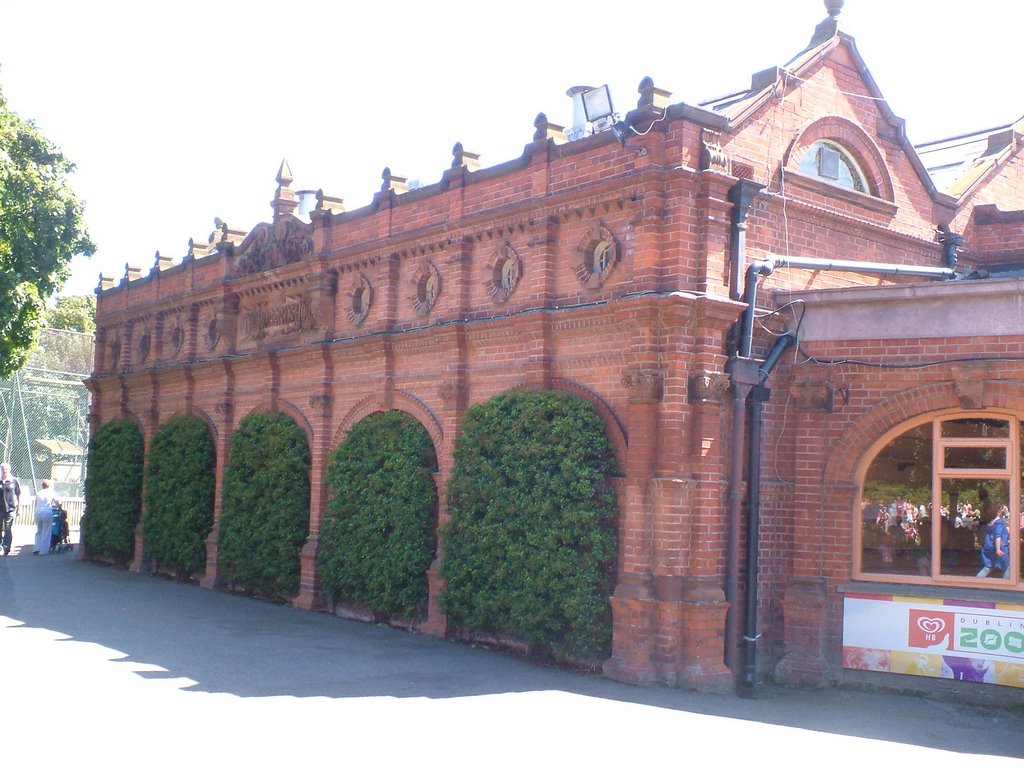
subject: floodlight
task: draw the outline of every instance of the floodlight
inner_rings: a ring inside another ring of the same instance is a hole
[[[606,84],[583,92],[582,97],[584,110],[587,121],[593,123],[603,120],[612,116],[614,112],[610,95],[610,90]]]

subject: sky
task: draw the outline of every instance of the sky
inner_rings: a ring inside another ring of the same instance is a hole
[[[450,166],[455,142],[480,155],[484,168],[517,158],[532,138],[537,113],[567,127],[573,120],[569,87],[609,85],[616,113],[624,114],[636,106],[637,86],[645,76],[672,93],[671,102],[693,104],[747,88],[752,73],[784,63],[806,47],[817,23],[827,17],[823,0],[750,0],[559,3],[537,0],[510,2],[269,2],[265,0],[183,0],[159,4],[130,0],[0,0],[0,86],[11,110],[34,122],[78,167],[71,184],[85,205],[86,224],[98,251],[91,259],[76,258],[64,295],[92,294],[102,274],[121,279],[127,263],[149,271],[157,252],[178,262],[187,253],[189,238],[206,243],[217,217],[242,232],[270,219],[279,165],[286,158],[294,175],[293,190],[322,189],[352,210],[364,206],[380,188],[383,169],[430,185]],[[839,29],[852,36],[872,76],[913,143],[1009,124],[1024,116],[1024,89],[1019,72],[1024,3],[1019,0],[845,0]]]

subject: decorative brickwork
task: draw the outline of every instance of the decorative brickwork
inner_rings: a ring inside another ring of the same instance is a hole
[[[210,421],[217,449],[217,508],[231,431],[245,414],[262,410],[286,411],[306,432],[312,454],[310,535],[301,553],[300,608],[322,608],[315,559],[325,494],[320,476],[329,451],[367,414],[396,408],[412,414],[430,434],[438,458],[439,520],[446,521],[444,490],[461,416],[469,406],[518,387],[561,389],[596,403],[618,457],[619,558],[617,586],[611,600],[613,649],[604,674],[632,682],[727,691],[741,670],[726,668],[726,613],[740,614],[751,582],[741,581],[734,606],[727,603],[728,481],[746,478],[742,448],[736,461],[730,368],[745,303],[738,300],[749,263],[771,255],[936,267],[944,260],[936,229],[963,232],[963,259],[993,264],[1001,252],[1024,252],[1018,211],[1024,208],[1021,150],[1009,148],[964,199],[937,192],[846,36],[831,33],[790,67],[759,74],[749,93],[712,110],[667,104],[668,93],[645,79],[632,125],[651,129],[623,144],[609,130],[567,143],[562,128],[539,114],[520,158],[488,169],[458,143],[439,183],[414,189],[387,168],[371,205],[351,212],[321,191],[311,221],[300,220],[287,162],[281,165],[271,221],[240,234],[223,226],[179,264],[100,284],[91,426],[136,413],[147,435],[174,413],[197,413]],[[757,315],[776,308],[781,316],[754,324],[752,378],[784,324],[802,339],[771,375],[771,400],[765,404],[762,507],[757,674],[801,684],[826,686],[840,674],[842,585],[852,577],[851,529],[862,458],[888,431],[917,416],[940,410],[1000,407],[1024,414],[1019,361],[908,369],[896,364],[1014,353],[1024,335],[998,329],[927,335],[918,323],[951,320],[939,307],[983,290],[965,281],[918,315],[911,304],[936,290],[919,278],[845,270],[781,268],[757,278]],[[819,138],[841,143],[865,169],[870,190],[858,193],[793,173],[803,150]],[[429,570],[429,614],[420,631],[445,633],[437,559]],[[207,542],[206,587],[218,585],[217,525]],[[742,198],[745,248],[734,252],[733,200]],[[812,522],[840,518],[823,554]],[[756,184],[744,196],[729,193],[740,182]]]

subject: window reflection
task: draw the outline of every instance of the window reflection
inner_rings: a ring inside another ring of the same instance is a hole
[[[1007,465],[1007,449],[996,447],[979,448],[975,447],[945,447],[944,452],[944,467],[948,469],[1005,469]]]
[[[897,581],[957,580],[961,583],[999,589],[1024,583],[1024,534],[1019,507],[1024,503],[1024,469],[1020,458],[1024,453],[1024,441],[1015,422],[998,418],[962,417],[928,422],[906,430],[890,439],[870,464],[865,475],[861,492],[859,574],[892,577]],[[941,465],[932,466],[935,455],[940,457]],[[1011,437],[1020,441],[1017,446],[1010,443]]]
[[[941,484],[944,511],[946,515],[942,546],[942,557],[940,573],[947,576],[975,577],[982,567],[982,546],[986,531],[996,511],[1007,507],[1009,485],[1008,481],[967,479],[944,479]]]
[[[919,528],[920,519],[930,517],[932,473],[932,424],[924,424],[907,430],[890,441],[876,457],[868,469],[863,486],[861,568],[863,572],[911,575],[931,575],[921,573],[922,558],[926,556],[927,545],[922,545]]]

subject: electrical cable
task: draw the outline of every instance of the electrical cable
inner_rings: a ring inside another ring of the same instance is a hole
[[[1024,355],[1005,355],[954,357],[938,360],[915,362],[887,362],[850,358],[820,358],[809,354],[804,350],[802,345],[798,343],[797,347],[805,359],[799,365],[813,364],[830,367],[845,365],[867,367],[879,369],[895,369],[902,370],[923,369],[945,365],[955,364],[988,362],[1005,363],[1015,363],[1024,362]]]

